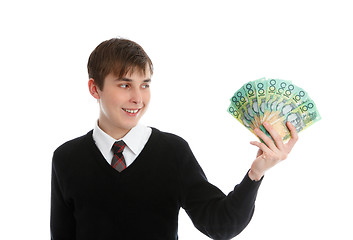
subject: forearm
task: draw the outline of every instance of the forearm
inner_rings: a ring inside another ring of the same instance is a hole
[[[234,237],[244,230],[250,221],[253,215],[256,197],[261,181],[255,182],[253,181],[246,175],[240,184],[235,187],[233,191],[226,196],[222,193],[212,192],[204,196],[206,198],[213,194],[213,197],[204,200],[203,204],[198,203],[194,205],[190,205],[190,209],[186,209],[194,224],[199,230],[208,236],[215,239],[228,239]],[[196,193],[200,196],[200,192]]]
[[[180,171],[180,193],[181,205],[187,212],[195,226],[202,232],[208,236],[215,239],[228,239],[233,237],[240,233],[249,223],[253,215],[256,197],[261,181],[254,181],[249,178],[248,172],[240,183],[227,196],[218,188],[208,182],[206,177],[189,148],[187,146],[187,151],[182,152],[187,156],[177,158],[185,160],[177,165]]]

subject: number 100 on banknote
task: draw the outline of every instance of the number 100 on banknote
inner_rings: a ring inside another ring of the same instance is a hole
[[[263,78],[246,83],[238,90],[234,94],[230,100],[230,104],[228,108],[229,113],[253,133],[255,128],[259,128],[270,137],[270,135],[263,126],[263,122],[269,122],[281,136],[284,142],[290,139],[290,133],[286,125],[287,121],[291,122],[295,127],[298,133],[310,126],[321,119],[319,112],[315,103],[309,96],[305,90],[293,84],[291,81],[279,79],[270,79]]]

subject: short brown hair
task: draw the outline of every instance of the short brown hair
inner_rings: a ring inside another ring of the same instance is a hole
[[[96,47],[90,55],[87,66],[89,78],[93,78],[96,84],[101,91],[103,89],[105,77],[111,73],[115,75],[119,78],[124,77],[127,73],[132,72],[136,69],[144,74],[147,66],[149,69],[151,74],[153,74],[153,67],[152,62],[146,53],[140,45],[130,40],[121,38],[113,38],[103,42]]]

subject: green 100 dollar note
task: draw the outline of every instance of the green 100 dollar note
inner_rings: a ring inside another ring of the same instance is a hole
[[[316,107],[316,105],[313,100],[309,100],[295,109],[278,119],[269,122],[272,126],[282,137],[284,141],[288,140],[290,137],[290,133],[286,125],[288,121],[292,123],[296,129],[298,133],[302,131],[321,119],[321,117]]]
[[[309,96],[307,92],[301,88],[293,84],[291,81],[279,79],[270,79],[262,78],[245,84],[231,97],[231,102],[228,108],[228,112],[248,129],[253,133],[255,128],[260,128],[265,134],[271,138],[271,136],[266,130],[263,125],[264,120],[265,121],[272,125],[281,136],[284,141],[288,140],[290,137],[290,133],[286,125],[287,121],[292,122],[298,133],[321,119],[320,115],[313,100]]]
[[[252,125],[249,125],[248,121],[245,118],[234,106],[232,102],[228,108],[228,112],[236,119],[242,124],[249,130],[253,133],[254,133],[253,129],[254,129]]]
[[[250,129],[254,129],[255,125],[254,118],[252,117],[253,113],[251,111],[250,104],[248,100],[247,94],[243,87],[242,87],[233,95],[231,99],[231,103],[236,110],[241,114],[244,123],[244,121],[246,122],[246,125],[244,124],[245,125],[243,126],[249,125],[252,128]]]
[[[254,83],[256,90],[256,96],[258,105],[258,109],[259,113],[260,123],[263,123],[264,116],[266,104],[266,95],[267,81],[265,81],[265,78],[262,78],[254,81],[256,82]]]

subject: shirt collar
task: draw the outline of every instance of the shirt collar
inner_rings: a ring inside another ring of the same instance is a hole
[[[135,154],[136,154],[143,148],[145,143],[140,140],[147,134],[145,130],[147,127],[143,125],[139,124],[138,124],[129,131],[123,138],[119,139],[115,139],[103,131],[98,125],[98,121],[96,121],[94,130],[93,131],[93,137],[99,149],[101,149],[102,153],[109,153],[115,141],[119,140],[123,140],[129,149]]]
[[[138,124],[130,130],[122,139],[131,150],[134,154],[140,153],[145,144],[144,139],[146,139],[146,137],[145,137],[148,133],[148,128],[145,126],[141,124]]]

